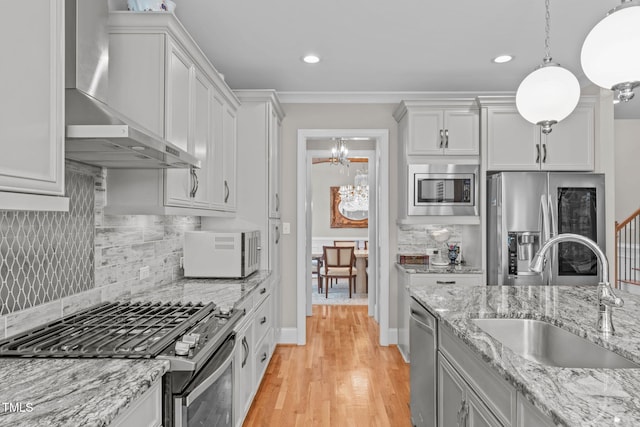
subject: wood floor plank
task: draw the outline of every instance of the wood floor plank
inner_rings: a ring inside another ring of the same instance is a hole
[[[243,425],[247,427],[295,427],[300,426],[337,427],[411,427],[409,404],[409,365],[405,363],[396,346],[383,347],[378,345],[379,327],[368,315],[367,306],[347,305],[314,305],[311,317],[307,319],[307,342],[306,346],[281,345],[277,346],[258,391]]]

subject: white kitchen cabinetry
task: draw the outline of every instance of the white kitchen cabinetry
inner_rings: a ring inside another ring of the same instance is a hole
[[[481,113],[483,124],[482,144],[486,149],[487,170],[501,171],[506,170],[594,171],[595,129],[594,119],[596,101],[594,97],[582,97],[574,112],[567,118],[552,127],[552,132],[547,135],[542,134],[540,127],[530,123],[520,116],[515,105],[515,97],[479,97],[478,101],[481,106]]]
[[[119,214],[154,214],[169,215],[180,214],[206,216],[231,216],[235,212],[236,190],[236,111],[240,103],[173,14],[112,12],[110,18],[109,104],[150,130],[197,157],[201,162],[201,169],[136,170],[114,169],[107,174],[107,212]]]
[[[406,123],[405,127],[407,131],[406,156],[471,155],[479,155],[479,112],[474,99],[438,99],[440,100],[416,101],[403,101],[394,113],[394,116],[399,123]]]
[[[3,34],[12,36],[3,52],[3,64],[0,82],[0,138],[3,148],[0,158],[0,210],[68,210],[68,198],[64,197],[64,125],[64,0],[37,0],[33,2],[9,2],[3,5]]]
[[[158,379],[153,383],[149,389],[144,392],[142,396],[130,403],[128,407],[109,424],[110,427],[128,427],[132,426],[141,427],[160,427],[162,424],[162,380]]]
[[[237,113],[238,143],[239,162],[247,172],[238,175],[238,185],[237,218],[256,225],[261,233],[262,239],[261,268],[270,268],[278,291],[280,279],[280,240],[281,234],[280,209],[280,146],[281,142],[280,129],[284,113],[274,90],[241,90],[234,92],[242,103]]]
[[[275,348],[273,321],[273,291],[272,278],[270,277],[261,284],[239,305],[238,309],[245,309],[246,315],[235,328],[239,344],[235,358],[236,368],[235,375],[236,393],[235,391],[236,401],[235,426],[241,426],[250,407]]]
[[[445,358],[439,357],[438,362],[438,427],[456,426],[465,427],[494,427],[501,426],[500,423],[476,394],[465,382],[452,366],[449,364]]]
[[[555,424],[537,408],[529,402],[518,391],[517,402],[517,427],[555,427]]]

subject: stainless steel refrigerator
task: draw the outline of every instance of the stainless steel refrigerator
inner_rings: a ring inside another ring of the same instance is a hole
[[[541,275],[529,271],[528,264],[540,246],[552,236],[562,233],[576,233],[592,239],[605,251],[605,217],[604,178],[602,174],[563,172],[502,172],[487,176],[487,268],[489,285],[581,285],[598,283],[600,271],[596,257],[590,249],[578,243],[560,243],[547,254],[546,268]]]

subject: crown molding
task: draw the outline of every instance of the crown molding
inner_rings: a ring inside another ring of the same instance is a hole
[[[434,91],[408,92],[300,92],[277,92],[281,103],[286,104],[304,103],[315,104],[329,103],[342,104],[379,104],[386,103],[395,104],[402,101],[413,100],[422,100],[432,98],[474,98],[478,96],[489,95],[501,95],[514,94],[514,92],[489,92],[485,91],[469,92],[440,92]]]

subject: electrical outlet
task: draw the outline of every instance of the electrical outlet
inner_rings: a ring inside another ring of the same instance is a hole
[[[290,227],[290,223],[288,222],[283,222],[283,234],[290,234],[291,230]]]
[[[150,275],[150,267],[148,266],[143,266],[145,267],[141,267],[139,271],[139,275],[141,280],[149,277]]]

